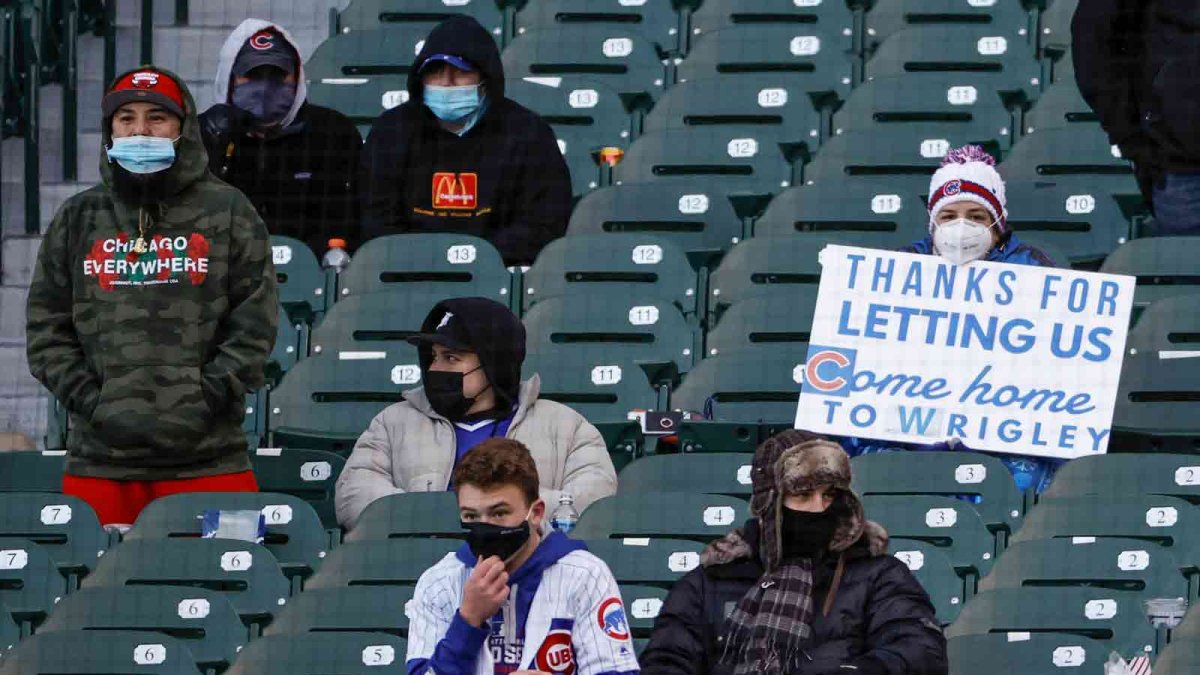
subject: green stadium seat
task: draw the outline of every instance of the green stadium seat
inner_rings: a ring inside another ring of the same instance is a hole
[[[418,286],[412,289],[398,288],[389,292],[350,296],[334,305],[325,318],[313,331],[311,341],[313,357],[352,361],[385,361],[395,363],[418,363],[417,347],[407,342],[407,338],[419,333],[426,316],[438,303],[456,295],[426,290]]]
[[[692,367],[696,337],[677,307],[666,301],[649,302],[644,304],[607,294],[596,293],[546,299],[531,308],[524,319],[528,339],[527,352],[548,359],[554,356],[571,354],[600,363],[616,361],[634,363],[646,370],[652,382],[673,380],[678,373],[684,373]]]
[[[393,74],[351,78],[328,78],[324,80],[311,80],[308,85],[308,101],[313,104],[335,109],[348,117],[355,123],[364,139],[368,136],[375,119],[387,111],[408,101],[410,97],[407,87],[406,76]]]
[[[344,540],[348,542],[427,537],[461,539],[464,535],[455,494],[437,485],[437,491],[423,492],[409,492],[386,496],[371,502],[359,517],[353,530],[346,534]]]
[[[1115,495],[1068,497],[1041,500],[1027,515],[1024,526],[1011,540],[1011,544],[1050,539],[1080,537],[1140,539],[1147,544],[1169,549],[1182,568],[1194,569],[1200,560],[1200,537],[1196,536],[1200,514],[1189,502],[1173,497],[1140,494],[1127,496]]]
[[[287,601],[290,587],[273,555],[263,546],[249,542],[224,539],[138,539],[124,542],[110,551],[102,558],[95,571],[84,580],[83,588],[170,585],[210,589],[219,592],[227,598],[244,622],[252,624],[267,624]]]
[[[1081,123],[1093,125],[1099,122],[1099,118],[1083,98],[1074,82],[1061,82],[1049,87],[1039,98],[1036,104],[1024,115],[1024,134],[1032,134],[1039,130],[1060,127],[1066,127]]]
[[[1010,535],[1020,529],[1022,522],[1023,500],[1009,471],[998,458],[980,453],[948,452],[923,452],[918,455],[900,452],[864,455],[853,459],[854,487],[861,495],[934,495],[952,497],[968,497],[985,524],[992,532]]]
[[[950,673],[1019,673],[1023,675],[1061,675],[1065,668],[1092,666],[1090,672],[1097,672],[1108,659],[1111,647],[1090,638],[1069,634],[1015,632],[1007,634],[998,633],[960,636],[947,641]]]
[[[370,673],[403,675],[407,674],[406,659],[406,641],[394,636],[377,633],[338,632],[297,635],[276,635],[256,640],[246,647],[225,675],[328,675],[332,673]]]
[[[788,148],[774,134],[777,130],[761,126],[703,126],[645,134],[633,143],[621,162],[614,170],[614,182],[619,185],[629,183],[654,182],[667,178],[683,177],[711,181],[723,188],[723,196],[746,195],[766,197],[790,186],[793,179],[793,163],[800,161],[801,155],[793,148]]]
[[[348,542],[334,549],[326,559],[320,571],[306,582],[305,590],[362,586],[370,587],[391,586],[413,586],[426,570],[463,545],[461,540],[445,539],[407,538]]]
[[[919,192],[889,189],[881,185],[863,185],[847,179],[841,185],[829,184],[796,186],[777,195],[754,225],[755,236],[802,236],[822,241],[831,236],[871,248],[898,249],[924,237],[928,231],[928,215],[921,194],[927,191],[927,184]]]
[[[532,30],[544,30],[551,31],[574,25],[604,26],[635,31],[651,41],[664,53],[680,52],[680,17],[670,2],[656,1],[637,3],[614,3],[609,0],[529,0],[516,15],[516,35],[521,36]]]
[[[291,599],[286,607],[264,632],[266,636],[287,634],[361,632],[383,633],[401,637],[406,637],[409,621],[404,607],[413,595],[413,587],[391,586],[352,586],[339,588],[308,589]]]
[[[299,446],[348,454],[358,438],[375,416],[390,404],[403,400],[402,391],[420,385],[420,368],[417,362],[342,360],[330,358],[309,358],[298,363],[271,394],[270,434],[272,447]]]
[[[31,540],[43,546],[63,574],[75,579],[95,569],[98,560],[109,547],[109,534],[102,529],[94,511],[86,502],[74,496],[48,493],[20,492],[0,493],[0,537],[17,537]]]
[[[498,252],[488,241],[472,236],[443,233],[439,234],[411,234],[391,235],[370,240],[358,249],[350,265],[339,277],[339,300],[355,295],[413,289],[442,294],[446,297],[483,296],[508,304],[510,277]]]
[[[1178,237],[1159,237],[1133,240],[1118,248],[1106,258],[1100,270],[1105,273],[1130,275],[1138,278],[1135,293],[1135,313],[1160,299],[1188,294],[1200,294],[1200,277],[1196,273],[1196,261],[1200,255],[1200,238],[1182,236]]]
[[[426,33],[443,20],[458,15],[466,15],[476,19],[492,33],[498,44],[504,40],[504,15],[494,0],[455,0],[451,2],[444,0],[352,0],[347,7],[338,14],[338,26],[342,35],[359,31],[376,29],[397,24],[424,29]]]
[[[591,539],[585,542],[589,551],[605,561],[617,582],[661,587],[667,590],[685,574],[699,565],[699,556],[705,545],[698,542],[679,539],[647,538],[626,538],[622,539]],[[631,603],[626,596],[626,606]]]
[[[1056,57],[1051,63],[1052,79],[1052,83],[1067,82],[1074,82],[1075,78],[1073,58],[1069,49],[1061,55]],[[1047,56],[1056,56],[1047,50]]]
[[[601,498],[584,510],[572,536],[581,539],[656,537],[686,539],[707,543],[722,536],[730,529],[741,526],[748,517],[748,504],[739,498],[690,492],[639,492]]]
[[[1081,264],[1095,267],[1108,255],[1126,242],[1129,235],[1129,225],[1118,204],[1110,195],[1091,191],[1084,185],[1069,187],[1040,187],[1036,183],[1012,181],[1006,185],[1008,204],[1008,224],[1022,240],[1033,237],[1068,252],[1068,259],[1058,260],[1059,264]]]
[[[0,599],[0,659],[2,659],[4,653],[12,649],[21,638],[20,628],[12,616],[6,605]]]
[[[611,457],[618,468],[640,453],[643,440],[641,427],[628,416],[633,410],[654,410],[657,406],[657,394],[642,368],[629,361],[595,361],[588,353],[562,353],[558,354],[529,354],[523,366],[523,379],[530,379],[536,374],[540,379],[540,399],[556,401],[575,410],[595,426],[603,437]]]
[[[691,16],[691,32],[693,41],[700,36],[726,28],[746,25],[757,26],[787,24],[796,24],[797,29],[814,25],[832,34],[853,32],[854,19],[845,2],[797,2],[793,0],[705,0]]]
[[[599,137],[594,137],[585,130],[576,130],[560,125],[553,128],[556,138],[556,142],[567,166],[571,181],[573,198],[580,198],[601,186],[601,169],[593,155],[603,147],[611,145],[625,146],[628,142],[610,143]]]
[[[765,353],[783,346],[789,353],[805,353],[810,337],[817,297],[817,287],[813,285],[801,285],[792,289],[770,292],[739,300],[723,312],[717,325],[709,331],[706,344],[705,358],[744,352]]]
[[[627,610],[627,617],[631,634],[635,636],[648,638],[653,630],[655,621],[668,595],[668,589],[650,586],[627,584],[620,584],[620,591],[621,597]]]
[[[503,52],[502,57],[506,77],[515,79],[528,77],[581,76],[607,85],[622,96],[628,109],[657,99],[664,89],[666,72],[663,57],[653,43],[636,30],[620,25],[590,24],[566,24],[550,29],[529,30],[512,41]]]
[[[582,77],[529,77],[506,81],[505,96],[535,112],[557,132],[561,130],[571,131],[596,140],[596,145],[626,146],[630,138],[630,117],[623,105],[618,93],[605,84]]]
[[[304,500],[312,506],[326,528],[337,528],[335,511],[335,485],[346,460],[340,455],[325,451],[300,448],[254,448],[250,458],[260,491],[288,494]]]
[[[1114,454],[1110,453],[1077,458],[1063,465],[1056,474],[1054,481],[1040,497],[1052,502],[1063,497],[1078,497],[1089,495],[1124,498],[1145,495],[1158,495],[1181,498],[1192,502],[1200,501],[1200,462],[1196,458],[1180,454]]]
[[[960,576],[967,580],[968,596],[973,592],[973,579],[983,578],[991,569],[995,556],[994,538],[972,504],[949,497],[918,495],[867,495],[862,500],[867,517],[883,526],[891,537],[893,550],[901,550],[905,545],[897,540],[915,540],[933,545],[944,553]]]
[[[1171,552],[1137,539],[1108,538],[1094,539],[1085,537],[1076,539],[1061,538],[1037,541],[1025,541],[1010,547],[998,559],[991,573],[979,583],[980,592],[1004,588],[1083,586],[1138,592],[1145,598],[1189,598],[1188,581]]]
[[[1156,352],[1169,352],[1179,356],[1190,354],[1200,357],[1200,293],[1200,292],[1193,294],[1162,299],[1150,304],[1141,314],[1128,335],[1126,346],[1130,355],[1152,355]]]
[[[773,74],[739,74],[694,79],[677,85],[668,90],[646,117],[643,124],[644,133],[712,127],[734,126],[742,128],[760,127],[770,136],[790,145],[801,146],[814,153],[821,139],[822,119],[807,91],[788,78]]]
[[[942,550],[932,544],[921,541],[899,539],[891,542],[890,554],[903,562],[925,590],[934,606],[938,622],[943,626],[952,623],[957,617],[967,596],[964,592],[964,580],[958,576],[950,560]]]
[[[839,28],[805,24],[781,25],[772,23],[767,25],[742,25],[720,29],[700,36],[693,40],[687,57],[677,67],[676,79],[679,83],[715,77],[724,74],[769,74],[781,81],[788,81],[791,88],[806,92],[823,103],[842,98],[850,91],[853,78],[853,36]]]
[[[1200,359],[1193,354],[1190,358],[1163,359],[1154,354],[1126,355],[1123,363],[1112,424],[1111,448],[1129,452],[1173,452],[1200,453]]]
[[[890,129],[911,125],[937,125],[950,128],[961,128],[978,137],[993,139],[1009,147],[1017,134],[1012,125],[1012,114],[1007,108],[1000,91],[986,83],[965,82],[962,73],[925,73],[918,77],[909,74],[877,77],[858,86],[834,116],[833,130],[835,135],[851,130]]]
[[[272,379],[277,379],[294,365],[300,356],[302,324],[293,324],[285,309],[280,305],[278,315],[278,325],[275,343],[267,362],[266,369]]]
[[[1032,182],[1041,186],[1058,185],[1077,190],[1089,190],[1093,194],[1110,194],[1123,203],[1134,201],[1140,203],[1141,198],[1130,162],[1121,157],[1115,146],[1111,145],[1106,134],[1098,125],[1077,124],[1067,128],[1049,128],[1024,136],[1012,149],[998,169],[1007,180]]]
[[[271,237],[273,260],[278,283],[279,301],[294,320],[312,323],[315,315],[323,313],[326,308],[325,286],[326,277],[314,253],[305,243],[295,239],[276,235]]]
[[[725,310],[735,303],[748,297],[770,293],[788,293],[800,291],[801,287],[811,286],[814,293],[819,284],[821,270],[817,255],[828,244],[854,245],[848,237],[842,236],[829,238],[779,236],[775,237],[756,237],[742,242],[729,251],[717,269],[712,272],[709,282],[708,325],[712,326]]]
[[[233,661],[248,638],[246,628],[228,600],[218,592],[206,589],[175,586],[83,588],[69,595],[57,604],[50,616],[38,629],[39,634],[60,631],[104,631],[119,630],[152,631],[177,638],[185,645],[199,667],[206,672],[216,673],[225,670]]]
[[[406,77],[429,32],[428,24],[387,23],[369,30],[358,30],[348,34],[335,35],[321,42],[305,64],[306,75],[313,83],[353,86],[380,76],[397,76]]]
[[[1040,239],[1027,238],[1023,236],[1020,239],[1022,243],[1030,246],[1039,250],[1046,255],[1052,263],[1052,267],[1069,269],[1076,266],[1086,269],[1090,269],[1094,267],[1094,263],[1077,263],[1073,265],[1071,259],[1062,249],[1044,240]],[[1036,232],[1033,234],[1040,237],[1043,233]]]
[[[0,675],[127,675],[131,673],[142,675],[198,675],[199,671],[185,640],[155,632],[114,630],[84,630],[40,633],[24,640],[0,662]]]
[[[0,603],[4,604],[11,619],[27,627],[22,631],[28,636],[28,628],[43,621],[61,597],[66,595],[68,589],[65,578],[59,573],[55,563],[46,549],[30,540],[10,537],[0,537]]]
[[[47,425],[46,432],[43,438],[45,451],[60,453],[59,456],[65,456],[66,441],[70,426],[66,409],[51,395],[47,402]]]
[[[723,197],[724,189],[718,180],[695,180],[691,178],[658,179],[652,183],[632,183],[604,188],[588,194],[576,204],[571,216],[567,236],[632,233],[643,233],[665,237],[685,251],[694,264],[703,264],[717,257],[740,240],[743,233],[743,225],[732,201]]]
[[[524,308],[527,312],[537,301],[554,296],[573,296],[580,293],[607,293],[640,303],[661,300],[672,302],[688,316],[696,313],[697,278],[683,251],[669,237],[648,233],[612,233],[614,234],[564,237],[551,242],[540,252],[534,264],[525,274]]]
[[[625,467],[619,475],[618,489],[621,493],[658,490],[669,491],[693,491],[749,498],[751,491],[751,455],[747,453],[726,453],[714,452],[701,454],[660,454],[641,458]]]
[[[680,428],[680,445],[685,452],[752,452],[760,441],[779,431],[793,427],[800,386],[796,381],[796,369],[804,364],[806,350],[797,346],[789,349],[773,348],[729,353],[704,359],[697,364],[671,396],[671,408],[693,412],[703,412],[705,421],[685,421]]]
[[[1141,606],[1141,595],[1135,592],[1095,588],[1047,587],[1043,588],[1007,588],[980,593],[968,602],[955,622],[946,629],[946,638],[951,639],[966,635],[983,635],[1001,633],[1059,634],[1060,639],[1075,640],[1080,636],[1091,638],[1103,643],[1107,650],[1115,650],[1127,657],[1139,654],[1154,656],[1159,641]]]
[[[61,491],[65,457],[65,451],[50,450],[40,451],[18,451],[0,452],[0,492],[48,492],[55,493]]]
[[[962,83],[1019,95],[1029,100],[1035,98],[1042,88],[1041,67],[1024,39],[992,26],[944,25],[921,25],[901,30],[891,35],[879,45],[865,65],[865,75],[868,80],[884,76],[913,74],[914,82],[928,72],[959,73],[962,77]],[[960,8],[967,9],[966,3],[956,3]]]
[[[243,431],[246,437],[248,448],[257,448],[266,433],[266,416],[263,409],[267,400],[267,389],[262,389],[246,394],[245,399],[245,414],[243,420]]]
[[[952,29],[982,31],[990,35],[1004,36],[1008,40],[1010,49],[1032,52],[1030,36],[1030,17],[1020,3],[992,2],[975,2],[965,3],[960,0],[878,0],[865,15],[865,45],[868,51],[874,50],[887,38],[907,28],[933,25],[944,26]]]
[[[197,492],[171,495],[154,500],[140,513],[132,529],[124,535],[124,542],[139,540],[156,541],[169,538],[199,538],[202,533],[202,516],[206,510],[250,510],[260,512],[267,526],[264,545],[273,555],[281,570],[289,577],[310,575],[319,565],[329,546],[328,536],[317,514],[307,502],[291,495],[262,492],[238,492],[210,493]]]
[[[1041,13],[1041,23],[1039,35],[1039,45],[1042,50],[1052,55],[1068,54],[1069,62],[1069,52],[1072,41],[1071,25],[1079,0],[1054,0],[1046,10]]]

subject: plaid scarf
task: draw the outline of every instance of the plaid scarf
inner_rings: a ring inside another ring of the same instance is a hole
[[[728,638],[721,661],[725,662],[733,656],[736,675],[782,675],[788,672],[799,656],[800,646],[811,639],[814,612],[813,599],[813,563],[811,559],[797,559],[785,562],[772,572],[765,573],[745,594],[729,617],[724,633]]]

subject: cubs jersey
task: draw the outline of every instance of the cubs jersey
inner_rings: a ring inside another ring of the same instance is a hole
[[[520,670],[535,670],[560,675],[625,675],[639,672],[624,606],[616,583],[605,563],[587,551],[583,544],[555,532],[546,537],[530,559],[510,576],[508,600],[482,629],[467,624],[458,613],[464,587],[476,561],[466,545],[422,574],[406,612],[410,620],[407,661],[409,675],[432,673],[440,675],[502,675]]]

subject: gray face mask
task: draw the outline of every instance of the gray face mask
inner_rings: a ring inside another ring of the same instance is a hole
[[[279,79],[268,78],[254,80],[234,87],[232,94],[232,104],[236,107],[250,113],[258,124],[265,127],[281,123],[287,115],[295,101],[296,91],[295,85],[287,83]]]

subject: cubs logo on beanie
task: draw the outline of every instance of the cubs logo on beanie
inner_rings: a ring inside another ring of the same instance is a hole
[[[972,202],[981,206],[990,213],[1002,238],[1010,234],[1007,219],[1005,184],[995,167],[995,159],[978,145],[968,145],[949,151],[931,179],[929,190],[929,232],[934,232],[936,214],[947,205],[962,202]]]

